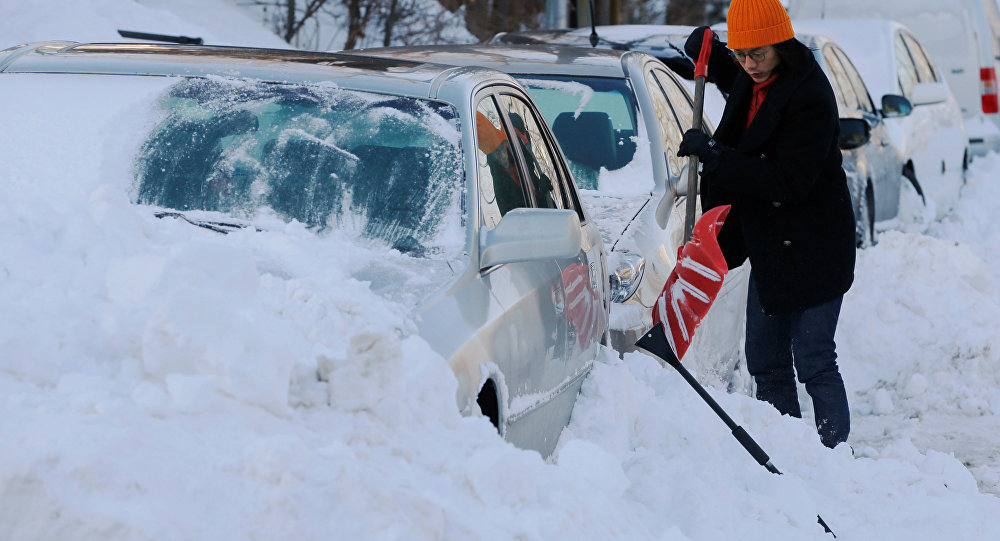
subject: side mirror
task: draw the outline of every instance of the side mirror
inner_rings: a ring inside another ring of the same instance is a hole
[[[881,101],[882,109],[882,113],[885,118],[895,118],[908,116],[912,112],[913,104],[906,97],[893,94],[887,94],[882,97]]]
[[[493,229],[482,229],[480,236],[480,270],[507,263],[576,257],[581,251],[582,233],[578,216],[574,210],[544,209],[515,209],[508,212]]]
[[[911,101],[913,106],[930,105],[945,102],[948,98],[949,94],[949,90],[945,82],[927,82],[925,83],[919,83],[914,86],[911,95]]]
[[[842,150],[849,150],[860,147],[868,142],[871,137],[871,126],[867,120],[855,118],[840,118],[840,132],[839,145]]]

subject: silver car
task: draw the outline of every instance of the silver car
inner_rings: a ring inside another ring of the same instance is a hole
[[[372,283],[372,289],[412,307],[419,334],[448,361],[458,380],[457,403],[463,414],[486,415],[508,441],[549,455],[568,421],[580,387],[607,336],[609,306],[602,235],[584,211],[556,142],[528,95],[515,80],[499,72],[325,53],[228,47],[50,42],[18,46],[0,53],[0,77],[30,88],[71,88],[79,84],[106,86],[109,92],[149,96],[135,112],[151,118],[132,165],[135,203],[165,219],[180,219],[220,234],[258,223],[249,221],[263,209],[287,221],[299,221],[321,236],[333,233],[383,248],[387,259],[359,277]],[[399,274],[420,276],[421,280],[393,280]],[[66,107],[55,99],[50,107]]]
[[[858,246],[868,246],[876,241],[876,222],[887,222],[898,217],[903,164],[900,153],[893,143],[882,112],[875,105],[864,81],[852,62],[837,43],[823,36],[800,33],[796,36],[814,51],[814,55],[830,81],[837,99],[841,118],[840,146],[844,154],[844,167],[855,208]]]
[[[840,107],[844,168],[847,175],[855,210],[858,247],[874,244],[877,235],[876,222],[891,224],[899,213],[900,171],[906,171],[885,121],[885,113],[876,108],[860,75],[846,55],[835,42],[823,36],[799,32],[796,36],[813,50],[817,60],[830,80]],[[694,64],[684,53],[684,44],[695,27],[678,25],[620,25],[597,27],[598,47],[645,52],[655,56],[684,79],[689,88],[693,87]],[[547,43],[579,46],[589,42],[590,28],[585,29],[502,33],[492,38],[491,43]],[[720,118],[725,105],[725,95],[709,82],[705,92],[705,110],[710,119]],[[726,39],[725,29],[715,28],[722,40]]]
[[[661,62],[646,53],[600,49],[537,45],[450,45],[398,47],[360,50],[352,53],[388,58],[400,58],[462,66],[483,66],[510,73],[527,88],[555,135],[590,210],[611,249],[612,314],[611,331],[612,345],[620,352],[632,350],[635,340],[652,325],[651,310],[674,264],[678,248],[682,242],[685,213],[687,159],[676,157],[678,143],[693,121],[692,97],[682,81]],[[706,319],[685,362],[702,364],[702,373],[715,373],[726,381],[739,356],[748,271],[747,266],[730,273],[710,315]]]

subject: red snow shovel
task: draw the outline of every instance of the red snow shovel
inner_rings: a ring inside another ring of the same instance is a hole
[[[680,362],[690,345],[695,330],[704,318],[720,290],[728,268],[717,240],[717,236],[730,209],[729,204],[706,211],[692,229],[692,238],[682,246],[676,263],[653,308],[653,327],[635,343],[636,347],[662,360],[680,373],[730,429],[737,440],[757,462],[773,474],[782,474],[771,462],[769,456],[743,428],[735,423]],[[818,514],[818,521],[829,534],[836,536]]]

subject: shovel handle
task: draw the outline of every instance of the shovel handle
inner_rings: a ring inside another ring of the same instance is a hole
[[[699,56],[696,63],[695,70],[695,78],[701,77],[703,78],[707,77],[707,69],[712,47],[712,40],[715,33],[710,29],[706,29],[703,34],[703,38]]]
[[[695,90],[692,125],[693,129],[703,129],[703,121],[704,91],[714,32],[710,29],[706,29],[704,33],[701,47],[695,70]],[[695,154],[689,157],[687,187],[687,196],[684,235],[684,243],[691,239],[694,225],[698,192],[698,175],[699,159]]]

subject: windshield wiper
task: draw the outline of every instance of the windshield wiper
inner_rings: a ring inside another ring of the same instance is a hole
[[[223,234],[227,234],[230,232],[249,227],[250,225],[231,222],[214,221],[204,220],[194,220],[189,218],[180,212],[161,211],[153,213],[156,218],[175,218],[180,219],[190,224],[201,227]]]

